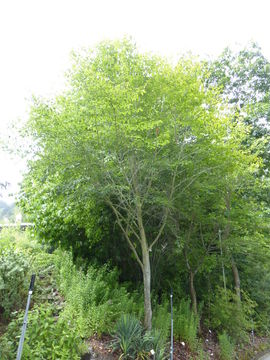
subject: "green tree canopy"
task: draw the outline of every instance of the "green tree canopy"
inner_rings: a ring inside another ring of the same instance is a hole
[[[216,91],[205,87],[201,65],[192,59],[183,59],[175,66],[158,57],[139,53],[135,45],[127,40],[112,42],[104,42],[93,50],[74,55],[73,67],[68,74],[68,88],[63,94],[52,100],[34,99],[28,126],[29,132],[35,143],[35,157],[29,164],[29,172],[24,181],[22,199],[25,209],[37,216],[45,212],[70,219],[87,230],[91,229],[91,205],[106,205],[113,213],[117,224],[129,246],[133,257],[139,265],[143,276],[145,307],[145,327],[151,329],[151,278],[150,255],[151,249],[159,244],[170,217],[177,205],[181,212],[180,196],[196,181],[217,175],[219,179],[223,179],[236,169],[249,173],[258,170],[257,159],[241,146],[248,133],[241,121],[233,122],[226,114]],[[43,226],[51,226],[46,221],[51,217],[44,215]]]

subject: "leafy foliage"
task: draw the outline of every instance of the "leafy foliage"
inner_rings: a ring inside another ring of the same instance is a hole
[[[220,107],[220,98],[215,90],[205,87],[203,67],[193,59],[181,59],[175,67],[165,59],[139,53],[132,41],[124,39],[116,42],[103,42],[94,50],[74,55],[74,65],[68,75],[69,89],[52,101],[34,99],[27,130],[36,144],[34,160],[29,163],[29,173],[25,178],[21,195],[21,203],[26,211],[34,215],[38,230],[48,241],[59,242],[67,247],[71,243],[73,249],[81,249],[81,253],[91,251],[92,244],[104,242],[103,227],[99,223],[99,218],[108,207],[114,219],[107,214],[106,218],[117,223],[119,235],[125,239],[132,257],[137,263],[143,274],[145,305],[145,327],[151,328],[151,279],[150,250],[160,244],[171,214],[175,222],[179,224],[179,213],[190,221],[194,217],[193,210],[213,200],[212,194],[201,202],[196,200],[203,194],[212,192],[220,198],[221,189],[229,189],[239,179],[257,171],[259,164],[257,157],[241,146],[247,135],[247,130],[241,121],[233,122],[226,114],[226,108]],[[188,191],[193,183],[192,191],[196,189],[193,207],[188,206]],[[181,235],[177,230],[174,235],[178,240]],[[199,213],[195,219],[202,223]],[[217,189],[212,189],[217,182]]]
[[[12,248],[12,247],[4,249],[0,249],[0,312],[0,316],[7,320],[10,316],[12,311],[16,310],[21,308],[22,304],[24,304],[27,298],[28,273],[30,265],[25,256]]]
[[[250,125],[251,129],[251,135],[246,145],[250,146],[255,143],[264,161],[264,163],[269,169],[269,158],[268,154],[269,148],[269,119],[270,70],[270,65],[269,61],[263,54],[261,49],[254,41],[244,48],[234,52],[228,48],[225,49],[219,58],[210,63],[209,71],[208,84],[214,84],[219,86],[224,97],[231,105],[232,111],[243,117],[246,123]]]
[[[39,306],[36,306],[29,312],[27,330],[23,350],[22,359],[40,359],[70,359],[79,360],[81,356],[79,356],[82,343],[81,339],[73,325],[72,322],[67,322],[60,318],[54,313],[55,309],[51,306],[47,305],[43,305]],[[23,321],[24,313],[20,313],[9,325],[6,333],[1,339],[1,349],[0,351],[1,359],[6,360],[15,359],[18,345],[17,340],[20,335],[21,326]]]
[[[35,223],[40,240],[49,244],[51,252],[59,246],[71,252],[78,267],[73,264],[70,252],[56,253],[57,283],[66,300],[66,306],[61,316],[68,321],[73,318],[82,336],[110,331],[123,313],[131,313],[141,319],[144,288],[145,326],[150,329],[153,303],[153,326],[160,331],[162,340],[168,336],[169,322],[168,305],[163,296],[173,286],[178,299],[184,299],[189,291],[194,312],[190,310],[189,302],[176,300],[175,313],[175,334],[197,350],[199,317],[196,313],[198,303],[204,302],[203,316],[209,326],[221,334],[225,330],[229,336],[239,341],[244,341],[253,318],[256,330],[262,331],[262,324],[269,323],[259,316],[269,319],[270,309],[267,300],[269,296],[269,153],[269,98],[270,88],[269,63],[255,43],[235,54],[227,48],[219,59],[205,65],[192,58],[182,58],[175,67],[165,59],[139,53],[134,42],[125,39],[115,42],[103,42],[92,51],[85,51],[74,55],[73,66],[68,74],[68,89],[53,100],[34,99],[27,130],[33,141],[34,156],[22,186],[21,205]],[[126,286],[117,284],[119,279],[129,281],[130,295]],[[158,298],[159,306],[153,301],[151,289]],[[24,248],[37,258],[36,251]],[[144,344],[140,356],[145,356]],[[148,339],[142,336],[142,344]]]
[[[106,267],[100,268],[88,267],[86,274],[82,270],[78,270],[72,262],[72,256],[68,253],[59,253],[57,267],[59,275],[57,280],[59,287],[67,302],[64,310],[61,316],[67,320],[73,319],[82,336],[88,336],[96,333],[100,334],[104,332],[109,332],[112,328],[115,321],[124,313],[130,312],[136,314],[142,315],[142,301],[137,293],[129,294],[124,286],[119,286],[117,281],[118,277],[117,270],[109,271]]]
[[[254,312],[255,303],[251,300],[244,294],[243,302],[239,303],[239,300],[236,295],[232,291],[228,290],[226,292],[221,288],[216,291],[215,298],[211,309],[212,319],[211,323],[212,327],[220,332],[223,330],[232,338],[239,342],[247,340],[247,331],[251,329],[251,318]]]

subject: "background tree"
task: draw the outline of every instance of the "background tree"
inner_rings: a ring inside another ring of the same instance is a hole
[[[257,150],[259,145],[261,154],[264,161],[265,167],[269,169],[269,128],[270,104],[269,100],[270,92],[270,64],[267,58],[263,54],[260,47],[255,43],[251,43],[244,48],[234,52],[230,48],[226,48],[218,58],[206,65],[208,69],[207,82],[208,86],[214,85],[220,87],[224,99],[230,103],[231,111],[237,116],[243,116],[244,120],[251,128],[250,137],[246,144],[250,146],[255,143]]]

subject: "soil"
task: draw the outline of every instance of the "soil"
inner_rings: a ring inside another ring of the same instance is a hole
[[[81,360],[88,360],[92,359],[103,360],[118,360],[120,356],[120,353],[113,352],[110,346],[111,340],[112,340],[110,336],[103,336],[99,338],[95,336],[88,340],[87,345],[88,343],[88,353],[82,356]],[[196,357],[196,354],[192,353],[188,347],[183,342],[175,341],[174,344],[174,357],[173,355],[174,360],[189,360],[194,359],[194,354]],[[218,357],[213,357],[213,359],[218,359]],[[212,348],[208,350],[212,352]],[[169,350],[168,352],[168,358],[169,356]]]
[[[119,359],[120,354],[118,353],[114,353],[110,345],[112,340],[110,336],[105,336],[99,337],[95,336],[90,339],[87,342],[88,349],[88,353],[84,355],[83,355],[81,360],[88,360],[92,359],[103,360],[115,360]]]
[[[81,360],[88,360],[92,359],[101,360],[118,360],[121,354],[113,352],[110,346],[111,340],[111,336],[103,336],[99,338],[96,335],[87,341],[89,352],[82,357]],[[269,338],[256,337],[250,340],[250,345],[242,349],[237,349],[238,359],[241,360],[252,360],[259,359],[262,354],[268,349],[270,349]],[[173,358],[175,360],[190,360],[203,359],[196,352],[192,352],[188,346],[184,342],[174,341]],[[208,354],[208,360],[220,360],[219,349],[215,335],[209,332],[203,335],[203,345],[204,352]],[[168,359],[169,357],[169,349],[168,351]]]

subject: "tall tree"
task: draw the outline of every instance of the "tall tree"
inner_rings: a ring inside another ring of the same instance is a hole
[[[40,194],[41,189],[53,187],[55,200],[65,198],[71,212],[84,212],[90,202],[105,204],[111,208],[117,223],[131,250],[132,255],[141,268],[144,288],[145,327],[150,330],[152,317],[151,296],[151,278],[150,253],[153,247],[159,244],[168,220],[175,198],[203,174],[207,173],[212,165],[208,163],[209,156],[220,156],[220,160],[224,159],[229,148],[235,149],[240,143],[242,125],[232,124],[229,119],[222,115],[222,110],[217,106],[218,100],[215,92],[205,90],[200,66],[192,60],[182,60],[175,68],[163,59],[153,56],[140,54],[132,42],[124,40],[112,43],[108,42],[102,43],[93,51],[87,52],[74,56],[74,64],[69,74],[69,87],[66,92],[52,101],[35,99],[28,125],[30,133],[35,142],[35,158],[29,165],[29,173],[24,183],[22,196],[25,202],[33,203]],[[200,158],[205,161],[200,164]]]

